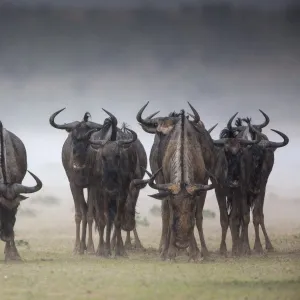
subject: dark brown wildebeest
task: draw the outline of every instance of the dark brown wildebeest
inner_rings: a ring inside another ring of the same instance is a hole
[[[162,207],[162,216],[163,224],[161,241],[160,245],[161,251],[161,256],[164,260],[167,255],[173,259],[176,253],[176,248],[183,249],[190,247],[190,258],[197,259],[199,250],[197,246],[193,231],[196,217],[196,224],[199,232],[202,251],[204,255],[208,254],[204,239],[202,224],[203,217],[202,214],[206,193],[206,191],[212,189],[213,185],[207,185],[208,179],[208,173],[205,166],[209,169],[210,149],[213,149],[213,143],[209,135],[194,108],[190,105],[196,118],[193,122],[189,121],[183,110],[180,114],[173,113],[168,117],[155,118],[150,120],[143,119],[142,114],[148,103],[137,113],[137,119],[145,131],[149,133],[155,134],[154,143],[151,150],[150,159],[151,170],[155,175],[156,184],[154,184],[154,176],[149,182],[150,186],[162,191],[152,197],[163,200]],[[201,139],[208,138],[212,145],[205,144]],[[203,126],[202,136],[198,134],[202,129],[199,124]],[[156,173],[159,168],[163,172]],[[205,158],[209,162],[205,165]]]
[[[83,254],[86,249],[88,254],[95,254],[93,239],[92,238],[92,228],[94,217],[91,207],[92,198],[97,195],[101,179],[95,170],[95,153],[89,148],[89,139],[92,133],[102,128],[102,125],[89,121],[90,114],[86,112],[83,119],[81,122],[77,121],[60,125],[55,122],[55,117],[66,108],[56,111],[50,118],[49,121],[52,126],[57,129],[66,130],[69,134],[62,148],[62,163],[69,181],[75,207],[76,238],[73,252],[76,254]],[[88,199],[86,203],[84,196],[84,188],[88,188]],[[88,243],[86,246],[86,236],[87,222],[89,227]],[[82,233],[80,238],[80,226],[82,222]]]
[[[4,128],[0,121],[0,239],[6,243],[4,252],[5,254],[5,260],[21,260],[20,256],[17,250],[14,239],[14,228],[16,217],[18,207],[21,201],[28,198],[22,195],[23,194],[34,193],[38,191],[42,188],[42,183],[39,178],[27,170],[27,156],[26,149],[22,141],[14,134]],[[26,170],[36,181],[36,186],[32,187],[28,187],[21,184],[26,174]]]
[[[165,127],[168,127],[168,118],[171,120],[179,114],[171,113],[168,117],[162,118],[155,118],[149,121],[149,118],[143,119],[142,114],[149,102],[141,108],[137,115],[137,119],[144,131],[151,134],[155,134],[154,141],[150,154],[150,166],[153,174],[159,167],[158,159],[160,138]],[[217,124],[207,131],[204,125],[200,118],[200,117],[196,110],[189,104],[194,114],[190,116],[195,120],[191,121],[189,120],[187,115],[187,119],[192,126],[196,129],[198,140],[201,145],[202,154],[204,159],[206,167],[209,171],[214,164],[214,147],[212,138],[210,137],[210,133],[217,125]],[[200,201],[197,201],[196,218],[196,224],[199,234],[202,254],[205,258],[209,254],[206,246],[203,231],[203,215],[202,215],[206,192],[202,192],[199,196]],[[162,233],[159,248],[162,258],[165,260],[166,256],[165,243],[168,233],[169,225],[169,206],[168,201],[162,201]],[[163,175],[160,172],[154,180],[158,183],[164,183]],[[160,122],[163,126],[158,126]]]
[[[259,139],[260,141],[258,144],[254,145],[249,148],[249,154],[251,157],[252,162],[250,174],[250,180],[247,197],[248,197],[248,204],[252,209],[253,221],[255,232],[255,238],[254,251],[261,254],[263,251],[259,235],[259,224],[265,237],[266,251],[273,251],[274,248],[268,236],[265,226],[263,208],[267,182],[274,165],[274,153],[277,148],[286,146],[289,142],[289,138],[281,132],[273,129],[272,130],[283,138],[283,142],[273,142],[269,141],[266,135],[262,133],[262,125],[251,125],[251,118],[238,118],[236,121],[236,127],[232,127],[238,131],[242,131],[245,126],[241,125],[243,121],[249,126],[251,139]],[[266,119],[263,125],[267,125],[270,119],[266,114],[261,111],[264,115]]]
[[[248,251],[249,247],[248,231],[248,227],[250,219],[250,210],[247,204],[247,190],[250,180],[251,158],[248,154],[249,150],[247,146],[252,145],[259,142],[259,140],[247,140],[246,137],[249,130],[246,126],[243,132],[237,133],[227,128],[223,129],[220,135],[220,139],[213,142],[216,147],[215,152],[216,159],[214,169],[214,173],[217,183],[215,188],[215,192],[220,211],[220,220],[222,231],[222,235],[220,249],[221,254],[227,255],[226,238],[228,227],[230,225],[232,240],[232,251],[233,255],[238,255],[243,251]],[[242,230],[243,241],[240,244],[240,230]]]
[[[132,192],[131,187],[132,180],[143,178],[145,171],[140,167],[147,168],[147,156],[144,148],[134,131],[128,128],[123,131],[117,127],[117,119],[110,113],[106,111],[110,117],[110,122],[108,127],[104,126],[103,130],[93,134],[89,141],[94,151],[98,153],[101,160],[102,182],[104,200],[107,204],[107,214],[108,220],[107,225],[105,249],[104,246],[104,239],[102,242],[103,246],[100,255],[111,255],[111,239],[110,241],[112,223],[114,223],[116,234],[115,256],[121,256],[126,255],[121,234],[121,228],[126,231],[131,231],[135,227],[127,228],[124,219],[124,213],[127,196]],[[133,197],[136,202],[141,186],[135,190]],[[100,236],[100,241],[103,237],[104,227],[99,228]],[[97,212],[97,205],[102,205],[99,202],[95,207]],[[99,224],[102,222],[99,219]]]

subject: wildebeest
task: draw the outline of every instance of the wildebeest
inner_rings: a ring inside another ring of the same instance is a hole
[[[150,120],[143,119],[142,114],[148,103],[137,113],[137,120],[145,131],[149,133],[155,134],[155,137],[150,156],[150,165],[153,175],[149,181],[150,186],[161,191],[157,194],[151,196],[155,198],[163,200],[162,207],[162,216],[163,224],[161,241],[160,245],[162,258],[165,259],[167,254],[171,258],[175,257],[177,249],[184,249],[190,246],[190,257],[196,259],[199,251],[197,247],[193,231],[196,217],[196,222],[199,232],[202,249],[202,252],[207,252],[202,227],[202,212],[206,195],[206,191],[212,189],[214,185],[207,185],[208,179],[208,174],[206,167],[209,169],[210,165],[206,163],[205,158],[209,163],[210,155],[210,145],[212,149],[214,144],[207,145],[199,138],[206,139],[205,133],[210,137],[207,131],[203,131],[203,136],[199,135],[200,127],[200,117],[190,104],[196,119],[193,123],[187,119],[184,111],[178,114],[173,113],[166,117],[155,118]]]
[[[122,130],[117,127],[117,118],[107,111],[111,118],[110,126],[106,130],[102,130],[92,135],[89,141],[96,152],[100,153],[102,176],[102,183],[104,200],[107,204],[108,214],[108,218],[106,234],[106,239],[104,255],[111,254],[110,239],[112,222],[114,222],[116,233],[116,237],[115,256],[121,256],[126,255],[121,235],[121,230],[130,231],[134,229],[135,223],[130,224],[124,218],[124,214],[127,197],[132,197],[135,203],[138,197],[141,186],[136,187],[132,182],[135,179],[139,179],[143,178],[145,172],[142,168],[147,168],[147,156],[144,148],[134,131],[128,128]],[[104,226],[98,229],[103,232]],[[103,236],[103,233],[100,233],[100,240]],[[104,223],[99,220],[99,224]]]
[[[14,228],[16,217],[18,207],[21,201],[28,198],[20,194],[24,194],[34,193],[42,189],[42,181],[35,175],[27,170],[27,156],[26,149],[22,141],[14,134],[3,127],[2,122],[0,122],[0,239],[6,243],[4,253],[5,251],[5,260],[19,260],[21,259],[16,247],[14,239]],[[36,181],[36,186],[30,187],[22,185],[22,182],[26,174],[26,170]]]
[[[249,149],[246,147],[259,142],[259,140],[247,140],[246,137],[249,129],[244,127],[244,131],[239,132],[236,136],[235,131],[226,128],[221,131],[219,140],[213,140],[216,147],[215,152],[216,161],[215,159],[214,173],[217,183],[215,188],[215,192],[219,207],[220,213],[220,220],[222,231],[222,235],[220,247],[220,254],[227,255],[226,238],[228,227],[230,225],[232,240],[232,253],[237,256],[242,250],[246,251],[249,247],[248,231],[248,227],[250,219],[250,211],[247,202],[247,190],[250,180],[251,158],[248,154]],[[240,244],[240,230],[242,230],[243,241]]]
[[[268,125],[270,119],[265,113],[261,111],[265,117],[266,121],[260,125],[251,125],[251,118],[238,118],[236,121],[236,127],[232,127],[230,123],[229,126],[230,127],[237,131],[243,130],[243,120],[250,129],[250,135],[252,139],[260,139],[259,143],[250,147],[249,152],[252,161],[250,173],[250,182],[247,195],[248,199],[248,204],[252,209],[253,213],[253,221],[255,232],[255,236],[254,251],[261,254],[263,251],[259,235],[259,225],[260,225],[265,238],[266,248],[267,251],[273,251],[274,249],[266,230],[264,222],[264,217],[263,208],[266,189],[269,176],[273,168],[274,162],[274,153],[277,148],[286,146],[289,142],[289,138],[282,132],[273,129],[272,130],[283,138],[283,142],[273,142],[269,141],[266,135],[262,133],[263,125]]]
[[[99,183],[101,179],[95,172],[95,153],[90,148],[89,139],[92,133],[104,127],[100,124],[89,121],[90,114],[87,112],[81,122],[77,121],[60,125],[55,122],[55,117],[66,108],[56,111],[50,118],[49,121],[52,126],[57,129],[66,130],[69,134],[62,148],[62,163],[69,181],[70,187],[74,201],[75,209],[76,237],[74,249],[74,254],[83,254],[86,249],[89,254],[95,254],[93,239],[92,238],[92,227],[94,216],[91,203],[93,197],[97,197],[98,193]],[[88,188],[88,199],[86,203],[84,196],[84,188]],[[86,246],[86,236],[87,222],[89,227],[88,243]],[[82,221],[82,233],[80,239],[80,227]]]

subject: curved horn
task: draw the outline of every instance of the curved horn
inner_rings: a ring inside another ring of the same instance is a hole
[[[153,174],[149,180],[148,184],[151,188],[168,192],[170,194],[177,194],[180,190],[180,185],[172,184],[173,183],[163,184],[155,184],[154,182],[155,178],[157,175],[162,169],[163,168],[160,168]],[[147,173],[148,175],[148,172]]]
[[[214,126],[207,130],[209,134],[217,127],[218,123],[214,125]]]
[[[147,126],[156,127],[153,121],[154,120],[148,119],[144,119],[143,120],[142,115],[146,107],[148,106],[149,102],[149,100],[139,111],[137,114],[136,118],[139,123],[144,126]]]
[[[188,103],[190,107],[193,112],[194,116],[193,116],[189,114],[191,116],[194,118],[194,122],[196,123],[200,122],[200,117],[198,113],[194,107],[188,102]]]
[[[111,113],[103,108],[102,109],[103,111],[108,114],[112,121],[112,124],[115,126],[117,126],[118,122],[117,118]]]
[[[50,125],[57,129],[70,130],[71,130],[80,122],[76,121],[71,123],[67,123],[62,125],[55,123],[55,117],[64,110],[67,108],[63,108],[54,113],[50,116],[49,121]]]
[[[161,111],[158,111],[150,115],[146,118],[146,120],[150,120],[151,119],[159,113]]]
[[[25,193],[34,193],[38,191],[42,188],[43,185],[40,179],[35,175],[28,170],[26,171],[34,178],[36,182],[36,186],[32,187],[28,187],[21,184],[13,184],[12,187],[17,194]]]
[[[213,144],[216,146],[223,146],[228,140],[228,138],[222,138],[224,139],[214,140],[213,139]]]
[[[132,138],[128,140],[118,140],[118,143],[121,145],[129,145],[131,144],[137,140],[137,136],[136,132],[128,128],[127,127],[127,131],[128,131],[132,134]]]
[[[254,125],[257,127],[261,129],[265,127],[269,124],[270,120],[270,119],[266,113],[259,109],[259,110],[265,118],[265,120],[262,124],[258,125]]]
[[[92,133],[93,133],[99,130],[100,129],[95,128],[94,129],[90,129],[83,137],[83,139],[89,139]]]
[[[214,189],[214,184],[207,185],[201,184],[194,184],[190,185],[187,185],[186,188],[187,192],[191,195],[195,195],[196,193],[210,190]]]
[[[237,116],[238,112],[234,114],[229,120],[227,124],[227,128],[230,130],[233,130],[232,123],[235,117]]]
[[[266,143],[266,147],[274,148],[278,148],[286,146],[289,142],[289,140],[288,136],[281,132],[277,130],[273,129],[271,129],[271,130],[279,135],[283,138],[283,142],[275,142],[269,141]]]

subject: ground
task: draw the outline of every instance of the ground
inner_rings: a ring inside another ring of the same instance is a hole
[[[18,247],[24,263],[4,263],[3,243],[0,244],[0,283],[1,299],[7,300],[14,299],[46,300],[51,299],[77,300],[88,299],[168,299],[176,300],[180,299],[259,299],[270,300],[274,299],[295,300],[300,299],[300,222],[296,214],[282,217],[278,223],[274,217],[266,218],[271,239],[276,249],[275,253],[260,256],[254,255],[248,258],[221,258],[216,252],[220,239],[220,226],[217,219],[204,221],[206,241],[209,248],[213,253],[210,261],[197,263],[188,263],[187,257],[181,256],[177,263],[161,262],[155,249],[158,245],[160,232],[160,219],[150,219],[150,227],[139,229],[141,240],[146,248],[146,252],[129,251],[129,258],[115,259],[104,259],[85,255],[80,257],[72,255],[73,241],[75,232],[71,212],[67,219],[57,217],[54,223],[50,212],[47,217],[41,222],[40,218],[25,219],[19,217],[16,229],[16,239],[22,239],[28,241],[30,249],[25,245]],[[291,207],[291,211],[299,210],[298,204]],[[253,247],[253,230],[251,225],[251,243]],[[58,208],[52,208],[52,217]],[[230,236],[228,236],[228,247],[230,248]]]

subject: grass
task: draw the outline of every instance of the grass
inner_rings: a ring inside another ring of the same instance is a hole
[[[263,256],[254,255],[248,258],[222,258],[213,252],[210,261],[197,263],[188,263],[186,257],[180,257],[176,263],[166,262],[161,262],[156,251],[149,247],[146,252],[129,251],[129,258],[107,259],[90,256],[73,256],[71,252],[73,245],[73,230],[69,232],[49,230],[22,234],[30,244],[30,249],[24,246],[19,246],[19,250],[25,262],[21,263],[3,263],[3,243],[0,244],[0,283],[1,299],[8,300],[12,299],[33,300],[62,299],[66,300],[99,299],[170,299],[174,300],[189,299],[259,299],[270,300],[275,299],[294,300],[299,299],[300,287],[300,236],[293,234],[272,236],[277,252]],[[150,228],[141,228],[141,239],[145,243],[146,237],[151,234],[159,234],[159,230],[154,230]],[[214,240],[207,239],[209,244],[217,248],[219,237]]]

